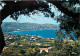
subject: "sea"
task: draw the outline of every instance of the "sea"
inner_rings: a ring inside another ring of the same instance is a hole
[[[13,34],[24,35],[28,35],[26,34],[30,35],[41,36],[43,38],[52,38],[57,39],[56,34],[55,35],[56,30],[31,30],[29,31],[22,31],[10,32],[6,32],[9,34]],[[71,32],[71,36],[72,34],[75,40],[76,40],[76,37],[74,36],[74,32]],[[64,32],[66,31],[62,30],[63,33],[66,33]],[[68,37],[69,37],[67,34],[65,35]],[[71,40],[70,38],[69,40]],[[64,39],[64,38],[63,37],[63,39]]]

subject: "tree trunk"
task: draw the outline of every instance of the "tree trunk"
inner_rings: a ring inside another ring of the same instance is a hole
[[[0,55],[5,45],[5,43],[3,33],[1,27],[1,19],[0,22]]]

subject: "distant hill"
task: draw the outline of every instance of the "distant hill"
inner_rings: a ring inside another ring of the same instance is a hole
[[[2,28],[3,32],[10,32],[15,31],[19,31],[32,30],[58,30],[59,28],[59,26],[52,24],[42,24],[30,23],[22,23],[10,22],[5,22],[2,24]]]

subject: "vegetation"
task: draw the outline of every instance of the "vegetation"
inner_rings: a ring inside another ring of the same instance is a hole
[[[5,55],[10,56],[73,56],[71,55],[79,56],[80,54],[80,41],[76,40],[75,41],[71,40],[67,40],[66,38],[66,40],[58,39],[44,38],[46,39],[42,38],[38,37],[40,36],[34,36],[34,38],[32,38],[32,35],[18,35],[4,34],[6,43],[6,46],[5,46],[1,55],[2,56],[7,56]],[[38,48],[48,48],[49,47],[54,47],[54,49],[53,49],[48,52],[42,51],[44,52],[40,53],[40,49]],[[35,39],[37,40],[34,40]]]
[[[75,56],[80,55],[80,50],[79,52],[80,46],[79,42],[78,44],[79,41],[78,41],[80,37],[80,22],[79,24],[80,20],[79,17],[80,7],[75,7],[76,4],[79,4],[79,0],[69,0],[69,2],[66,2],[66,0],[63,1],[59,0],[55,1],[57,0],[51,1],[53,0],[49,1],[51,0],[46,0],[46,2],[41,0],[42,1],[38,0],[37,1],[35,0],[31,2],[19,1],[15,2],[14,0],[12,1],[4,1],[4,0],[0,3],[4,3],[7,5],[3,6],[2,5],[2,10],[0,12],[1,12],[0,21],[0,54],[5,44],[4,39],[4,38],[1,27],[2,21],[3,20],[8,16],[10,15],[11,17],[12,18],[16,20],[18,19],[18,16],[22,14],[27,15],[30,17],[31,17],[31,12],[33,16],[35,13],[38,13],[34,11],[36,10],[41,11],[44,15],[45,17],[49,17],[50,14],[50,17],[54,18],[54,12],[51,12],[50,7],[51,6],[53,5],[48,6],[50,5],[47,4],[51,3],[57,7],[60,11],[64,13],[64,15],[61,14],[57,19],[58,22],[60,22],[60,28],[65,30],[69,37],[70,35],[72,40],[73,39],[74,40],[72,36],[70,34],[71,30],[72,32],[73,30],[74,34],[78,40],[77,40],[70,42],[68,41],[70,40],[68,40],[64,42],[64,41],[59,38],[61,38],[61,36],[59,37],[57,36],[59,39],[57,39],[58,41],[54,40],[56,41],[52,42],[53,44],[54,42],[55,48],[52,52],[46,53],[44,52],[43,54],[37,53],[38,55],[39,56],[39,55],[42,56],[46,55],[51,56],[68,56],[73,55],[74,52],[75,54]],[[29,52],[25,51],[27,52],[22,51],[21,53],[19,52],[20,53],[16,53],[16,48],[13,49],[12,47],[9,52],[7,49],[8,52],[4,51],[6,52],[4,52],[0,55],[6,56],[4,55],[6,54],[6,55],[10,56],[8,55],[15,56],[19,56],[23,55],[22,53],[22,52],[27,53],[28,56],[36,54],[36,51],[34,51],[33,50],[35,49],[36,50],[36,48],[31,48],[33,49],[29,48],[28,48],[29,50],[27,51],[30,51],[34,52]],[[25,44],[24,43],[23,40],[21,43]],[[31,43],[32,39],[30,42],[30,46],[32,42]],[[12,40],[8,40],[10,41],[14,42]],[[59,33],[63,35],[65,34]],[[65,38],[67,37],[62,37],[64,38]],[[59,40],[61,42],[58,42]],[[28,1],[30,0],[26,0]],[[74,42],[74,46],[73,44]],[[4,53],[5,53],[5,54],[2,54]],[[14,51],[11,51],[12,50]],[[16,54],[13,54],[14,53]],[[26,54],[24,55],[25,56]]]
[[[60,24],[60,28],[65,30],[66,32],[64,33],[67,33],[70,37],[70,33],[73,31],[75,36],[76,36],[77,39],[80,38],[80,29],[79,31],[80,27],[79,25],[80,25],[79,21],[80,22],[79,16],[76,18],[74,17],[69,16],[65,14],[64,15],[60,15],[57,19],[58,22],[59,20]],[[77,13],[79,15],[78,12],[79,14],[80,12],[79,13],[80,9],[79,11],[80,5],[77,3],[70,4],[70,2],[66,2],[62,3],[62,6],[73,12],[73,13]],[[73,37],[71,39],[75,40],[73,38]],[[79,7],[76,7],[77,6],[79,5]],[[73,6],[73,4],[74,4],[74,5]]]

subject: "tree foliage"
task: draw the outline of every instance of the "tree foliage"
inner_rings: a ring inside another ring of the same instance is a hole
[[[35,0],[31,1],[33,0],[29,1],[30,0],[24,1],[19,1],[15,2],[14,0],[10,1],[3,1],[5,0],[1,1],[4,2],[6,4],[0,12],[1,13],[0,18],[0,29],[1,27],[2,20],[3,20],[8,16],[10,15],[13,19],[17,20],[19,15],[23,14],[26,15],[30,16],[30,12],[32,12],[32,14],[33,14],[37,13],[33,10],[38,10],[43,12],[47,12],[43,14],[46,14],[44,15],[48,17],[48,12],[50,16],[53,17],[54,17],[54,13],[50,11],[50,9],[48,3],[48,2],[53,4],[54,5],[62,12],[66,15],[60,17],[59,16],[60,20],[57,20],[61,22],[60,26],[62,30],[63,29],[64,29],[68,32],[72,30],[75,32],[75,35],[78,39],[80,36],[80,29],[79,31],[80,27],[79,24],[80,26],[79,20],[80,22],[79,15],[78,11],[75,11],[75,8],[72,8],[74,4],[75,5],[77,2],[79,5],[79,0],[70,0],[66,3],[63,3],[67,1],[65,0],[61,0],[63,1],[59,0],[55,1],[57,0],[52,1],[54,0],[46,0],[47,2],[45,2],[41,0],[42,1],[38,0]],[[4,44],[4,42],[3,38],[4,40],[1,28],[0,30],[0,39],[2,42],[0,42],[1,44],[3,41]],[[0,50],[2,50],[2,49],[4,45],[0,44],[0,48],[2,48]],[[80,11],[79,7],[78,10]]]

